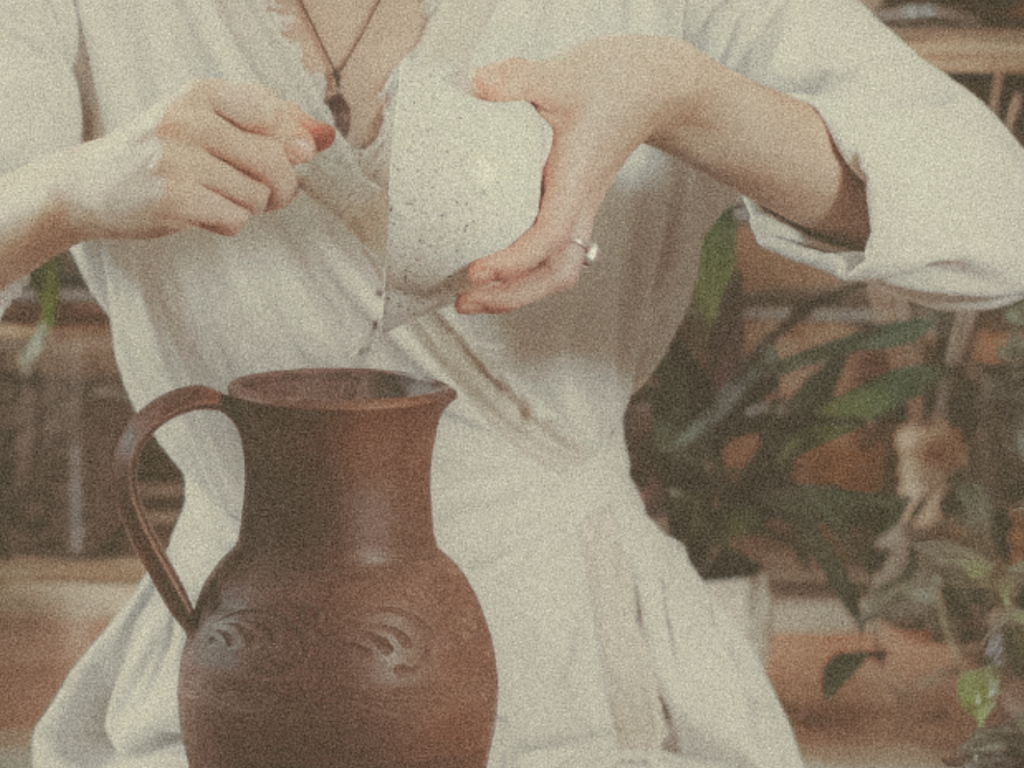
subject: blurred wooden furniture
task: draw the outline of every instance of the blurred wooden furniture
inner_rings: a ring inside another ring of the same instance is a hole
[[[1024,28],[1002,27],[959,28],[939,26],[908,26],[894,29],[899,36],[923,58],[945,72],[956,75],[985,75],[991,78],[988,96],[988,105],[1006,121],[1011,130],[1015,127],[1024,96],[1019,88],[1006,88],[1009,76],[1024,74]],[[1004,108],[1004,100],[1009,90],[1009,100]]]
[[[87,294],[69,293],[60,303],[58,322],[29,376],[18,370],[14,361],[33,333],[39,307],[32,301],[16,301],[0,325],[0,558],[20,554],[79,556],[120,555],[129,550],[118,518],[109,473],[114,446],[132,411],[117,373],[106,316]],[[142,492],[153,511],[153,522],[165,537],[174,523],[181,503],[180,475],[153,443],[142,461]]]
[[[894,27],[894,31],[924,59],[946,72],[968,74],[1019,73],[1024,72],[1024,28],[983,27],[969,28],[960,28],[935,25]]]

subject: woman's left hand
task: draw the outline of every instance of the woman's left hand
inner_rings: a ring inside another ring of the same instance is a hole
[[[671,45],[677,62],[680,43],[657,38],[627,36],[589,40],[552,59],[541,61],[510,59],[483,67],[474,73],[473,85],[478,97],[491,101],[529,101],[553,129],[552,147],[544,169],[542,198],[536,222],[508,248],[473,262],[469,269],[470,289],[460,296],[455,307],[464,314],[506,312],[575,286],[584,262],[585,249],[573,241],[574,237],[589,243],[595,216],[617,172],[636,148],[654,136],[667,100],[664,48]],[[672,83],[676,94],[685,89],[679,81]]]

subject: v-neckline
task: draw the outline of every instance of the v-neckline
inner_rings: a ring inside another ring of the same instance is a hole
[[[342,71],[342,90],[353,109],[353,130],[345,140],[357,152],[373,152],[380,139],[381,129],[386,121],[385,113],[389,107],[387,94],[396,72],[403,62],[416,55],[431,25],[432,0],[422,0],[418,4],[423,20],[422,27],[411,33],[416,35],[416,41],[401,55],[390,49],[380,49],[379,53],[398,57],[388,74],[372,94],[345,89],[346,72]],[[297,0],[270,0],[269,13],[278,17],[278,32],[297,54],[299,67],[316,81],[321,103],[325,101],[334,88],[330,67],[311,27]],[[352,77],[364,74],[372,65],[357,50],[347,68],[350,85]],[[373,43],[374,35],[380,36],[386,32],[370,24],[365,42]],[[325,108],[320,114],[330,114]]]

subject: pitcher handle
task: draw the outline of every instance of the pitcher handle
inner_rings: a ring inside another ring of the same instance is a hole
[[[215,389],[200,384],[176,389],[157,398],[134,415],[125,428],[115,451],[113,466],[113,478],[121,519],[132,545],[162,598],[173,616],[188,633],[194,628],[196,618],[194,608],[180,578],[170,562],[160,541],[145,518],[144,507],[137,484],[138,467],[142,449],[158,428],[175,417],[196,410],[223,410],[223,395]]]

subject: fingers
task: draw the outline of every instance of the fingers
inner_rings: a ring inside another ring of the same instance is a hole
[[[514,245],[470,265],[469,276],[473,286],[515,281],[529,271],[559,260],[560,255],[573,236],[588,233],[597,207],[592,201],[595,197],[598,205],[605,191],[593,176],[592,147],[582,138],[580,128],[564,118],[557,102],[545,115],[545,103],[553,89],[545,85],[546,75],[543,63],[512,59],[478,69],[474,76],[474,88],[493,100],[530,100],[553,127],[552,144],[543,172],[542,186],[543,190],[536,222]],[[562,270],[553,270],[549,274],[562,276]]]
[[[476,95],[481,99],[498,102],[519,101],[533,101],[537,96],[538,69],[542,66],[542,63],[519,58],[512,58],[479,67],[472,75],[472,85]]]
[[[464,314],[489,313],[504,313],[540,300],[550,295],[570,290],[576,285],[585,262],[585,251],[572,238],[588,241],[593,216],[584,219],[562,218],[551,214],[551,209],[544,209],[544,202],[537,222],[508,248],[478,260],[470,265],[468,272],[471,288],[460,296],[456,303],[457,310]],[[579,221],[578,227],[572,228],[572,221]]]
[[[584,262],[584,250],[572,242],[573,236],[588,241],[599,206],[615,174],[616,166],[597,156],[604,150],[588,133],[587,122],[578,120],[564,120],[553,134],[552,147],[543,172],[543,190],[537,220],[512,246],[472,263],[467,271],[472,288],[457,301],[456,308],[464,314],[506,312],[539,300],[548,295],[568,290],[576,284]],[[490,94],[498,97],[531,91],[523,76],[529,69],[514,65],[511,79],[502,80]]]
[[[468,275],[472,287],[492,287],[496,283],[510,283],[522,277],[527,273],[544,265],[550,260],[555,259],[565,246],[570,242],[579,211],[570,193],[563,193],[548,187],[541,200],[537,219],[531,227],[509,247],[474,262],[469,266]]]
[[[553,294],[570,290],[577,284],[583,262],[578,245],[563,242],[562,246],[538,263],[534,268],[522,272],[516,277],[486,285],[480,285],[459,296],[456,302],[456,310],[463,314],[489,313],[494,314],[504,313],[538,301]]]
[[[246,210],[250,216],[267,210],[270,200],[271,190],[269,186],[242,172],[229,163],[191,144],[180,143],[163,152],[156,171],[165,178],[181,180],[187,179],[196,180],[194,185],[205,189]]]
[[[315,152],[330,146],[334,139],[334,128],[308,117],[298,106],[280,99],[267,89],[259,85],[219,80],[200,80],[194,85],[193,92],[198,100],[206,102],[215,113],[245,132],[265,136],[286,143],[296,139],[300,140],[313,139],[313,145],[308,156],[295,162],[305,162]]]
[[[250,84],[209,80],[199,82],[181,98],[170,105],[156,130],[158,136],[169,143],[171,150],[184,151],[194,161],[187,148],[194,145],[234,169],[239,176],[248,176],[267,187],[266,203],[253,208],[254,194],[240,178],[230,183],[221,169],[210,180],[202,176],[193,176],[196,182],[213,190],[225,192],[230,199],[256,212],[281,208],[293,199],[298,188],[293,165],[308,161],[318,150],[333,141],[333,129],[309,118],[296,106],[278,99],[264,88]],[[198,171],[215,169],[213,164],[175,163],[174,166]]]
[[[167,233],[173,232],[193,227],[201,228],[220,235],[233,236],[239,233],[252,214],[249,209],[233,202],[222,194],[199,185],[177,181],[168,184],[168,194],[163,198],[159,219],[163,222]]]
[[[661,102],[643,76],[647,68],[637,65],[637,58],[650,47],[645,38],[595,39],[542,62],[511,59],[480,67],[471,79],[477,96],[488,101],[527,101],[552,128],[552,147],[543,172],[543,192],[535,224],[510,247],[475,262],[469,268],[470,289],[456,303],[460,312],[503,312],[574,286],[581,270],[587,250],[572,242],[574,236],[587,243],[599,209],[616,176],[634,150],[648,140]]]
[[[164,160],[159,170],[163,174],[180,174],[171,178],[190,179],[203,186],[237,191],[243,195],[237,201],[249,200],[252,195],[241,192],[244,178],[264,187],[266,203],[252,212],[257,213],[266,208],[277,209],[290,202],[297,190],[297,181],[289,151],[299,158],[309,159],[314,152],[313,140],[306,134],[304,148],[299,139],[289,139],[293,144],[291,151],[281,140],[240,130],[213,112],[183,108],[171,109],[157,130],[157,135],[165,144]],[[238,178],[232,183],[227,182],[225,175],[227,168]],[[198,162],[199,154],[206,155],[211,162]],[[214,172],[214,178],[207,178],[206,172]],[[216,172],[221,165],[228,167],[221,172]]]
[[[236,234],[251,216],[288,204],[299,189],[293,165],[305,162],[334,141],[334,128],[305,115],[299,107],[278,98],[265,88],[249,84],[200,79],[105,136],[76,146],[65,158],[66,178],[60,189],[70,228],[86,239],[141,239],[159,237],[195,226],[223,234]]]
[[[313,138],[315,146],[317,152],[322,151],[330,147],[336,139],[336,131],[334,127],[325,123],[315,120],[307,115],[295,106],[299,123],[309,134]]]

